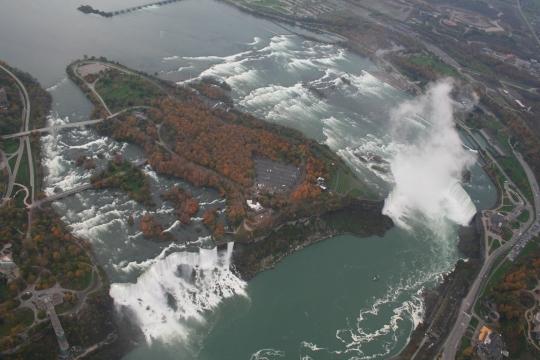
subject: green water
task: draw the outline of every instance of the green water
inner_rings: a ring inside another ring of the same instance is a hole
[[[353,152],[373,151],[385,157],[388,143],[388,110],[405,97],[403,93],[382,83],[367,73],[377,68],[374,64],[335,46],[307,42],[270,22],[244,14],[222,3],[209,0],[188,0],[162,8],[142,11],[109,19],[81,14],[71,0],[53,0],[46,3],[34,0],[4,2],[0,15],[0,57],[36,77],[52,93],[54,105],[53,121],[76,121],[86,119],[91,109],[83,94],[66,79],[65,66],[85,54],[104,56],[132,67],[173,80],[185,80],[211,68],[211,74],[225,78],[233,86],[235,101],[240,107],[272,121],[296,128],[339,152],[361,176],[382,192],[388,190],[388,182],[358,162]],[[216,308],[204,313],[205,322],[184,321],[190,338],[143,344],[125,358],[130,359],[232,360],[249,359],[340,359],[361,358],[386,359],[403,347],[412,329],[419,321],[422,309],[420,293],[425,286],[433,286],[442,273],[450,270],[457,259],[455,226],[444,224],[436,227],[419,224],[410,232],[395,228],[382,237],[361,238],[342,236],[321,242],[288,257],[273,270],[260,274],[246,285],[246,295],[226,299]],[[125,223],[131,214],[140,214],[145,211],[118,192],[90,192],[56,203],[57,210],[76,235],[89,239],[99,260],[113,283],[134,283],[148,268],[147,262],[164,260],[159,255],[167,246],[142,239]],[[92,129],[68,131],[44,142],[44,166],[49,174],[46,186],[68,188],[86,183],[89,176],[73,165],[77,156],[120,151],[140,156],[140,152],[97,135]],[[478,208],[490,207],[495,200],[495,188],[477,165],[472,171],[473,184],[465,186]],[[89,5],[107,9],[134,5],[132,0],[88,0]],[[322,99],[309,92],[304,82],[325,91],[327,97]],[[200,235],[187,227],[177,230],[188,241]],[[157,177],[152,186],[162,189],[169,187],[171,181]],[[212,195],[196,194],[201,202],[213,200]],[[343,75],[357,87],[346,86],[339,80]],[[165,207],[161,209],[165,220],[172,217]],[[175,62],[167,58],[192,57]],[[170,276],[177,270],[174,266],[169,269]],[[159,291],[159,285],[145,291]],[[171,246],[170,253],[182,248]]]

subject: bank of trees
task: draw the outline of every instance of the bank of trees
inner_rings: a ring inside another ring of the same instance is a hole
[[[175,209],[175,213],[177,217],[183,224],[187,224],[191,223],[191,218],[198,213],[199,207],[197,200],[193,198],[191,194],[176,185],[169,190],[162,194],[162,198],[172,203],[172,204]]]
[[[130,198],[140,203],[151,207],[155,206],[151,196],[151,192],[149,182],[146,176],[141,169],[124,159],[120,155],[116,155],[113,160],[110,161],[106,170],[100,173],[95,175],[90,179],[93,186],[98,189],[109,188],[118,188],[127,193]]]

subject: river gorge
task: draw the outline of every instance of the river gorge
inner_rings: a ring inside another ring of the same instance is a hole
[[[90,190],[56,202],[54,207],[75,235],[88,239],[112,284],[110,293],[116,304],[127,307],[144,337],[126,359],[374,359],[385,359],[398,353],[423,317],[422,289],[435,286],[461,256],[457,249],[458,225],[465,225],[477,210],[491,207],[496,202],[497,191],[455,129],[453,112],[457,106],[448,99],[452,84],[445,82],[434,86],[426,95],[416,98],[379,80],[380,69],[373,63],[337,45],[303,38],[277,24],[248,15],[220,2],[209,0],[186,0],[163,7],[150,7],[111,18],[82,14],[71,1],[50,0],[45,7],[35,0],[4,3],[0,24],[0,58],[35,76],[53,97],[53,110],[48,120],[51,125],[88,120],[93,106],[66,76],[66,65],[86,55],[101,56],[181,85],[198,77],[220,77],[230,85],[235,106],[266,120],[291,127],[324,144],[340,155],[381,200],[386,199],[385,211],[397,224],[383,236],[362,237],[343,235],[324,240],[295,253],[246,283],[230,267],[235,244],[217,250],[197,217],[189,227],[175,221],[173,208],[159,201],[157,215],[182,242],[162,243],[145,240],[137,229],[128,225],[129,216],[140,217],[146,210],[119,191]],[[119,151],[130,160],[142,160],[142,150],[101,136],[90,127],[49,134],[42,139],[43,165],[47,174],[44,186],[47,194],[88,183],[91,174],[74,164],[81,155],[106,158]],[[190,188],[189,184],[160,176],[148,166],[144,168],[156,193],[177,184],[192,190],[203,210],[225,204],[215,191]],[[94,0],[85,2],[104,11],[140,5],[134,0]],[[461,184],[461,170],[470,170],[470,182]]]

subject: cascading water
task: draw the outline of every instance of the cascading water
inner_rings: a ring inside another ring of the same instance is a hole
[[[475,155],[463,148],[461,140],[454,124],[453,102],[450,96],[453,84],[447,80],[433,85],[426,94],[415,99],[403,102],[391,115],[392,127],[392,143],[396,151],[391,160],[391,170],[394,180],[394,187],[386,200],[383,212],[390,217],[401,227],[410,228],[411,224],[419,215],[430,223],[439,223],[448,219],[460,225],[467,225],[475,213],[476,209],[469,196],[460,185],[460,178],[463,170],[473,165],[475,161]]]
[[[233,249],[233,243],[229,243],[226,250],[200,248],[198,252],[174,252],[151,266],[138,278],[136,283],[116,283],[111,285],[110,294],[113,298],[117,306],[126,308],[132,312],[148,343],[157,340],[168,342],[187,340],[190,334],[191,322],[195,322],[201,324],[205,323],[205,312],[215,309],[223,299],[238,295],[245,296],[245,282],[234,275],[229,268]]]

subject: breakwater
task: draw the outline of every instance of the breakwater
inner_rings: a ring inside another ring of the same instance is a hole
[[[98,9],[94,9],[91,5],[82,5],[78,7],[78,10],[86,14],[96,14],[105,17],[111,17],[119,15],[125,14],[146,8],[154,6],[161,6],[181,1],[182,0],[162,0],[164,1],[159,1],[141,5],[112,11],[103,11]]]

